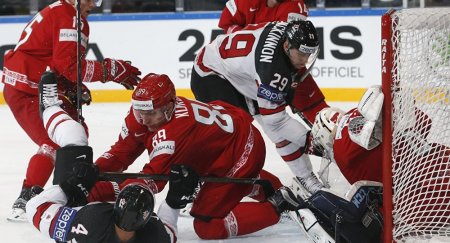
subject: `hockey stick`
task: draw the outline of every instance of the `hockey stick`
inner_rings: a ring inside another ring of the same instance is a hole
[[[255,184],[259,185],[263,188],[266,198],[272,196],[274,193],[274,189],[272,185],[269,181],[264,179],[248,178],[241,178],[221,177],[206,176],[198,178],[201,182],[224,183],[247,184]],[[99,174],[99,180],[118,181],[122,181],[128,179],[147,179],[167,181],[169,180],[169,176],[164,174],[153,174],[131,173],[120,173],[108,172],[104,172]]]
[[[82,83],[81,76],[82,74],[81,47],[81,0],[76,0],[76,7],[77,11],[76,15],[77,31],[77,105],[77,118],[79,122],[82,122],[82,107],[81,100],[82,90],[81,81]]]

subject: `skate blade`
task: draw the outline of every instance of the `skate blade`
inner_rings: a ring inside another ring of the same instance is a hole
[[[17,208],[15,210],[14,208],[12,212],[7,218],[7,220],[11,222],[27,222],[27,218],[25,210]]]

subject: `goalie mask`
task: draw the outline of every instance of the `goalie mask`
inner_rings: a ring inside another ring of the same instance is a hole
[[[115,224],[121,229],[127,231],[135,231],[141,228],[146,225],[150,218],[153,212],[154,208],[154,197],[152,193],[146,188],[140,185],[136,184],[131,184],[122,189],[117,198],[115,204],[113,214]]]
[[[134,91],[132,97],[132,104],[134,116],[138,122],[148,127],[149,131],[155,131],[161,126],[170,121],[174,112],[176,94],[174,85],[168,76],[163,74],[161,75],[150,73],[143,78]]]
[[[343,111],[337,108],[328,107],[323,109],[316,114],[315,121],[311,130],[311,134],[313,138],[313,145],[317,150],[322,152],[322,154],[327,155],[331,160],[333,152],[333,145],[338,123],[340,119],[344,113]]]

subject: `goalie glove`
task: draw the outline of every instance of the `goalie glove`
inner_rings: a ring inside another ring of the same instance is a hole
[[[171,208],[176,209],[180,209],[186,207],[187,204],[193,201],[193,196],[196,188],[198,184],[199,178],[196,172],[189,167],[184,165],[174,164],[171,168],[169,179],[169,190],[166,197],[166,202]]]
[[[122,85],[129,90],[133,90],[138,83],[141,78],[138,77],[141,73],[138,68],[131,65],[131,62],[127,61],[111,59],[109,58],[105,58],[102,64],[103,70],[103,75],[102,82],[112,81],[118,83]]]
[[[384,96],[381,90],[381,86],[377,85],[374,85],[367,89],[360,101],[357,108],[360,113],[369,121],[371,121],[376,122],[379,117],[382,108],[384,97]]]

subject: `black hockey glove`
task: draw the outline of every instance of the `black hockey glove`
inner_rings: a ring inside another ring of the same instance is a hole
[[[195,189],[198,185],[199,178],[196,172],[189,167],[182,165],[176,164],[171,167],[169,178],[169,190],[166,197],[166,202],[171,208],[176,209],[180,209],[185,207],[189,203],[193,201],[193,194],[195,193]]]
[[[87,198],[91,189],[94,185],[98,177],[99,171],[96,165],[83,162],[73,165],[73,173],[69,176],[67,180],[62,181],[59,185],[66,195],[68,201],[66,205],[70,207],[82,206],[87,204]]]

